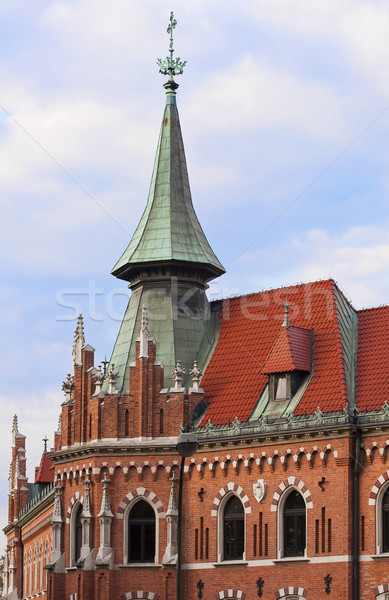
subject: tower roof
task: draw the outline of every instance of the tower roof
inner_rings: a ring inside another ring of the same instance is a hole
[[[130,282],[140,267],[173,264],[199,269],[203,272],[205,281],[223,274],[225,270],[215,255],[208,242],[195,213],[192,202],[185,155],[176,100],[176,90],[178,86],[172,79],[165,84],[166,91],[166,103],[158,143],[147,205],[135,232],[127,248],[112,270],[112,274]]]

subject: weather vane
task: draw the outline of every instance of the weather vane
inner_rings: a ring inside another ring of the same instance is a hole
[[[174,51],[173,42],[173,31],[177,24],[177,22],[174,17],[174,13],[171,11],[170,18],[170,23],[166,32],[170,34],[170,47],[169,45],[170,58],[169,56],[164,60],[160,59],[156,60],[159,67],[159,72],[164,75],[169,75],[169,81],[173,81],[173,76],[182,74],[187,61],[182,61],[179,57],[175,58],[173,56]]]

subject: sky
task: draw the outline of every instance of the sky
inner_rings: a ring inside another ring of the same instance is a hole
[[[177,94],[194,207],[212,248],[228,272],[209,286],[210,299],[332,277],[357,309],[389,303],[389,144],[389,4],[384,0],[180,0],[109,0],[12,0],[0,0],[0,177],[1,233],[0,321],[2,385],[0,392],[0,524],[6,525],[12,418],[17,413],[20,432],[26,435],[28,475],[32,478],[47,434],[51,446],[63,398],[61,385],[72,366],[72,341],[78,313],[84,314],[86,341],[96,349],[96,364],[110,355],[129,296],[126,284],[109,273],[129,242],[146,203],[165,97],[156,60],[168,56],[169,39],[166,30],[172,9],[178,22],[175,32],[175,56],[188,61]]]

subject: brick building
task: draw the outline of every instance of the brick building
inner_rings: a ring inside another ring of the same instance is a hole
[[[181,569],[181,597],[190,600],[238,599],[323,600],[389,600],[389,410],[386,393],[389,370],[389,306],[356,311],[331,279],[208,303],[206,293],[207,283],[225,272],[203,233],[192,204],[176,100],[176,85],[171,64],[165,107],[147,206],[128,247],[113,269],[113,274],[131,285],[132,293],[106,373],[94,361],[94,350],[85,340],[82,316],[78,319],[73,348],[74,371],[63,383],[64,398],[53,451],[44,453],[33,484],[26,481],[25,440],[14,417],[11,460],[4,599],[39,598],[51,600],[173,600],[176,596],[178,541],[178,484],[181,458],[175,448],[181,424],[194,430],[199,444],[197,452],[185,462],[183,483]]]

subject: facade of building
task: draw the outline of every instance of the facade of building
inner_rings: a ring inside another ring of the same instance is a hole
[[[389,374],[389,306],[356,311],[331,279],[208,303],[206,293],[207,283],[225,272],[203,233],[192,204],[176,100],[175,76],[181,67],[172,56],[167,64],[166,102],[147,206],[129,245],[113,269],[113,274],[129,283],[133,292],[106,373],[94,362],[94,350],[85,340],[82,316],[78,319],[73,348],[74,371],[63,383],[64,398],[53,451],[44,453],[33,484],[26,479],[25,440],[14,418],[9,493],[9,521],[5,528],[7,547],[3,598],[55,600],[172,600],[177,597],[177,577],[180,572],[181,599],[312,600],[389,600],[389,407],[386,393]],[[181,426],[195,432],[199,445],[196,453],[185,461],[182,484],[181,546],[179,550],[179,488],[181,457],[175,448]]]

